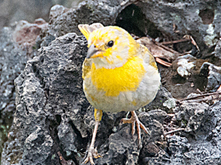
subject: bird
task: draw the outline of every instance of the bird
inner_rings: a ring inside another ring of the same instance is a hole
[[[120,121],[124,123],[132,123],[132,135],[135,135],[135,127],[137,128],[138,146],[141,145],[141,127],[148,135],[148,131],[144,124],[140,121],[135,111],[153,101],[159,89],[161,82],[160,74],[154,58],[146,47],[135,40],[127,31],[120,27],[116,26],[104,26],[100,23],[94,23],[90,25],[86,24],[79,24],[78,28],[88,41],[88,51],[82,66],[83,90],[88,101],[94,108],[94,112],[95,124],[92,136],[92,139],[83,163],[91,162],[89,163],[94,165],[94,158],[98,158],[100,157],[94,145],[99,124],[102,118],[103,112],[110,112],[114,113],[124,111],[132,113],[130,118],[124,118]]]

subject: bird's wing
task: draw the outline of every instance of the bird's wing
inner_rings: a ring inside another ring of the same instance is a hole
[[[99,29],[103,27],[105,27],[100,23],[94,23],[90,25],[86,24],[79,24],[78,26],[79,30],[80,30],[87,40],[88,40],[88,39],[90,35],[90,32],[91,34],[94,30]]]
[[[143,45],[141,45],[141,53],[140,53],[142,57],[143,60],[144,58],[144,62],[148,63],[149,64],[155,68],[157,68],[157,66],[154,58],[148,48]]]

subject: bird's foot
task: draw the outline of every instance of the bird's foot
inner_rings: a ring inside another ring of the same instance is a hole
[[[87,152],[87,155],[83,163],[86,164],[87,162],[91,162],[89,163],[93,165],[95,164],[93,160],[93,158],[97,158],[101,157],[98,153],[96,148],[95,150],[95,148],[90,146]]]
[[[131,115],[132,114],[130,119],[126,118],[121,119],[121,122],[126,123],[131,123],[132,125],[132,135],[134,135],[135,131],[135,124],[137,128],[138,140],[138,145],[140,149],[142,145],[141,140],[141,132],[140,128],[142,128],[148,135],[149,133],[146,127],[141,123],[136,114],[135,111],[131,111]]]

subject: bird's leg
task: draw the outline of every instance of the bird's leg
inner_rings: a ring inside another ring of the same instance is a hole
[[[90,146],[88,150],[86,159],[84,161],[85,165],[89,160],[91,164],[94,164],[93,158],[97,158],[101,156],[97,153],[97,151],[94,147],[94,145],[95,141],[98,128],[99,123],[102,118],[102,111],[100,110],[94,109],[95,125],[92,137],[92,140]]]
[[[138,118],[138,117],[135,112],[136,111],[131,111],[131,115],[132,115],[130,119],[126,118],[123,118],[121,121],[124,123],[131,123],[132,125],[132,135],[134,135],[135,131],[135,124],[137,128],[138,138],[138,145],[140,148],[142,144],[141,143],[141,132],[140,128],[142,128],[148,135],[149,133],[146,127],[142,124]]]

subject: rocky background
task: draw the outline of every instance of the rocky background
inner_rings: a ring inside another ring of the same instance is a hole
[[[77,28],[77,24],[100,22],[105,25],[116,25],[124,28],[136,38],[147,37],[142,40],[157,57],[160,53],[160,58],[167,62],[169,67],[158,64],[162,79],[162,85],[155,100],[149,105],[138,110],[139,117],[149,130],[151,135],[142,134],[143,147],[138,149],[136,134],[132,137],[130,125],[120,123],[121,118],[127,116],[125,112],[114,114],[105,113],[99,127],[95,145],[102,156],[95,160],[95,164],[129,164],[221,164],[221,91],[220,87],[221,83],[221,5],[219,1],[208,0],[204,1],[160,0],[161,1],[147,0],[109,1],[105,0],[85,1],[79,3],[75,1],[48,1],[43,4],[39,1],[21,0],[23,1],[3,0],[0,4],[1,23],[0,42],[0,79],[1,83],[0,110],[0,136],[1,164],[6,165],[16,164],[21,165],[76,165],[81,164],[90,141],[94,124],[93,109],[87,101],[82,89],[81,66],[87,51],[87,42]],[[164,49],[156,54],[156,46]],[[63,4],[53,6],[48,14],[49,8],[56,3]]]

